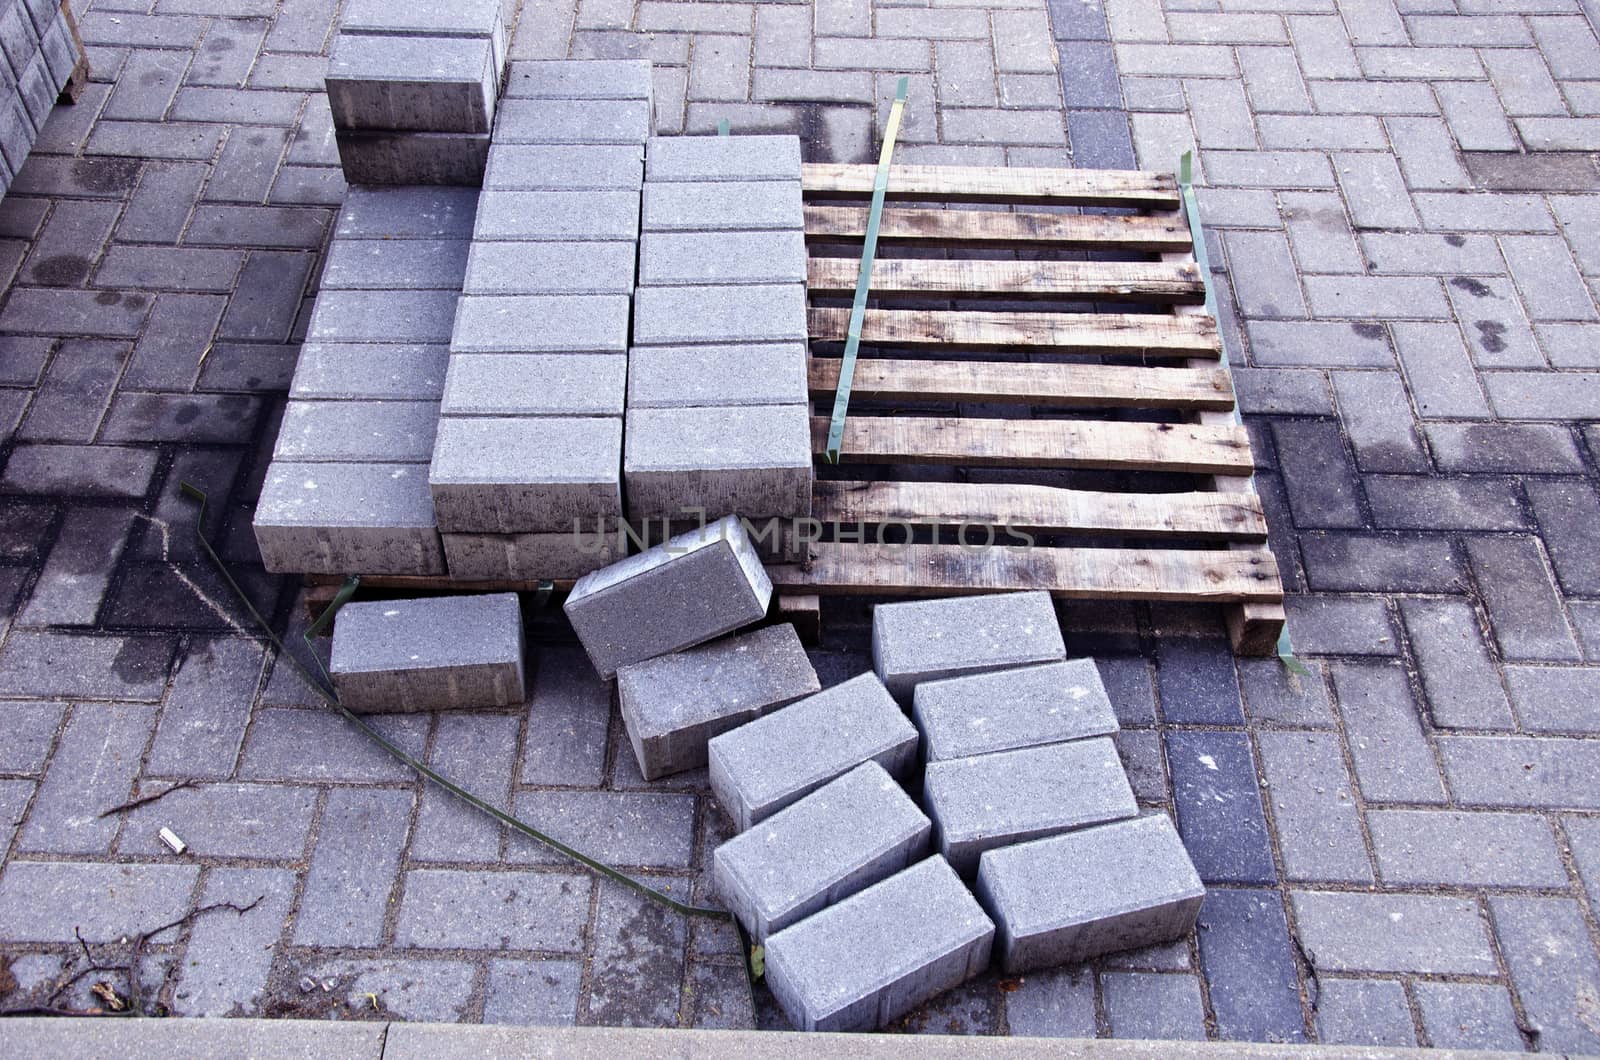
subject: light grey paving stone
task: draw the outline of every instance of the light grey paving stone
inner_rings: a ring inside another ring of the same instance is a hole
[[[381,941],[416,796],[409,790],[335,787],[329,792],[291,937],[296,945],[335,946],[377,946]]]
[[[463,291],[472,294],[633,294],[635,272],[635,247],[631,241],[587,242],[513,242],[475,240],[468,258]]]
[[[576,531],[506,534],[441,534],[446,563],[452,578],[489,580],[500,579],[531,580],[578,578],[622,558],[627,554],[625,541],[615,530],[596,530],[592,525]]]
[[[1022,748],[1114,733],[1120,727],[1093,659],[1079,659],[921,683],[914,689],[913,714],[923,739],[923,758],[933,761]]]
[[[1421,895],[1296,891],[1291,893],[1299,937],[1308,951],[1314,953],[1318,971],[1343,972],[1363,971],[1432,974],[1496,975],[1495,962],[1476,903],[1467,899]]]
[[[1395,980],[1352,980],[1328,978],[1321,980],[1318,993],[1317,1022],[1318,1040],[1322,1043],[1375,1046],[1415,1046],[1415,1033],[1402,984]]]
[[[221,1016],[234,1012],[254,1010],[267,986],[279,937],[288,914],[295,887],[294,871],[274,868],[217,868],[210,871],[198,905],[227,902],[248,911],[218,909],[197,918],[191,930],[174,993],[174,1012],[186,1016]]]
[[[801,187],[798,181],[647,182],[644,187],[641,226],[642,231],[802,230],[804,226]]]
[[[600,676],[610,679],[621,666],[701,644],[763,618],[772,594],[772,585],[739,521],[730,517],[677,537],[578,580],[563,608]]]
[[[992,849],[1137,815],[1137,804],[1113,742],[1107,737],[929,763],[924,780],[924,802],[934,820],[938,849],[960,873],[969,877],[978,870],[980,854]]]
[[[475,230],[475,240],[550,240],[567,242],[589,240],[633,240],[637,237],[640,197],[635,192],[610,190],[512,191],[485,190],[481,195]]]
[[[582,188],[639,189],[643,181],[642,151],[633,145],[591,144],[526,144],[497,141],[490,148],[483,187],[495,190],[552,190]]]
[[[334,239],[467,239],[472,236],[479,194],[476,190],[461,188],[408,187],[392,188],[352,187],[347,193],[335,225]]]
[[[595,144],[643,144],[651,132],[652,110],[650,101],[639,99],[540,99],[506,98],[498,108],[494,134],[496,143]]]
[[[866,761],[875,761],[895,777],[904,777],[916,762],[918,733],[874,675],[867,672],[712,739],[708,749],[710,784],[721,806],[742,832]]]
[[[369,400],[438,400],[444,391],[449,349],[444,344],[314,343],[301,345],[290,391],[291,399]]]
[[[500,0],[470,0],[440,5],[400,2],[389,0],[354,0],[341,11],[339,22],[341,34],[380,34],[427,38],[450,37],[482,38],[489,41],[493,50],[493,72],[497,82],[505,63],[507,48],[507,23],[502,17]]]
[[[539,790],[520,793],[516,799],[516,813],[525,820],[542,822],[541,828],[552,837],[609,864],[686,869],[694,858],[696,803],[695,795],[683,792],[642,791]],[[511,862],[568,865],[568,858],[550,847],[519,834],[508,838],[506,859]],[[688,883],[673,884],[663,880],[683,894]]]
[[[942,858],[931,857],[769,938],[766,951],[768,984],[793,1025],[805,1031],[876,1030],[925,1001],[979,974],[988,963],[995,927]],[[873,960],[860,960],[861,953],[873,954]]]
[[[478,949],[510,948],[571,953],[580,951],[590,892],[589,881],[570,873],[483,872],[449,869],[418,869],[407,872],[396,928],[396,941],[399,946],[445,949],[469,948]]]
[[[1529,1026],[1537,1032],[1538,1046],[1544,1050],[1584,1054],[1600,1052],[1600,1029],[1594,1025],[1592,999],[1600,993],[1600,963],[1579,902],[1569,898],[1494,896],[1487,899],[1500,948]]]
[[[745,136],[691,136],[653,137],[646,143],[646,178],[653,183],[779,180],[796,181],[800,179],[802,162],[799,137],[790,135],[749,135]]]
[[[792,624],[768,626],[742,635],[620,667],[616,676],[621,714],[642,775],[647,780],[706,766],[708,740],[820,690],[820,683]]]
[[[636,347],[630,350],[627,403],[632,408],[706,408],[729,405],[806,405],[808,400],[807,351],[804,343],[753,344],[674,347]]]
[[[463,239],[433,240],[391,240],[335,239],[330,244],[319,283],[321,290],[348,289],[442,289],[460,292],[471,242]]]
[[[440,411],[442,415],[571,416],[623,416],[628,358],[623,354],[572,355],[562,354],[457,354],[450,361]]]
[[[633,342],[638,345],[678,345],[704,343],[803,342],[807,336],[805,288],[803,284],[765,284],[738,286],[639,287],[634,300]]]
[[[1366,817],[1378,866],[1386,883],[1407,886],[1518,887],[1565,888],[1567,877],[1546,819],[1534,814],[1416,810],[1370,810]]]
[[[156,722],[154,708],[142,705],[81,703],[75,706],[49,763],[30,812],[17,837],[18,851],[92,855],[108,853],[120,823],[119,816],[102,817],[100,813],[129,799],[139,768],[139,761]],[[84,661],[76,658],[72,665],[81,665]]]
[[[631,519],[692,517],[699,511],[712,518],[741,513],[787,516],[809,516],[814,475],[809,408],[804,405],[697,408],[648,408],[629,411],[623,469],[628,491],[628,514]]]
[[[872,638],[874,669],[893,695],[908,703],[917,683],[1031,664],[1064,660],[1066,652],[1053,603],[1047,592],[1035,591],[877,605],[874,609]]]
[[[442,343],[450,340],[459,294],[450,290],[404,291],[341,290],[319,293],[309,326],[307,341],[353,342]]]
[[[340,129],[335,136],[344,178],[351,184],[400,185],[430,185],[478,187],[483,181],[490,144],[489,134]]]
[[[909,866],[927,854],[932,824],[895,780],[877,762],[867,761],[714,850],[713,869],[717,893],[757,942]]]
[[[456,315],[452,353],[625,353],[627,349],[629,298],[619,295],[463,295]]]
[[[505,707],[524,702],[523,630],[518,598],[515,593],[349,603],[342,608],[335,622],[329,670],[342,703],[355,712],[386,712]]]
[[[640,241],[639,284],[655,286],[802,283],[806,280],[806,251],[803,233],[796,231],[771,232],[647,232]]]
[[[274,462],[269,468],[252,524],[265,568],[273,573],[370,574],[443,574],[445,567],[425,466],[418,464],[302,464]]]
[[[976,886],[977,897],[997,924],[1003,969],[1010,975],[1063,964],[1075,964],[1103,954],[1181,939],[1193,931],[1205,890],[1173,824],[1165,814],[1155,814],[992,850],[982,854]]]
[[[324,81],[335,127],[347,130],[390,130],[475,133],[489,133],[494,116],[498,82],[493,46],[488,38],[375,35],[340,32],[334,40]]]
[[[513,61],[508,71],[504,96],[509,99],[650,99],[652,95],[651,63],[647,60],[621,59],[588,59],[576,60]]]
[[[11,941],[72,944],[76,928],[86,937],[98,941],[133,935],[181,917],[190,908],[189,901],[201,867],[196,864],[165,864],[131,865],[91,862],[48,862],[12,860],[0,880],[0,931]],[[176,930],[157,934],[152,940],[159,943],[174,941]]]
[[[274,460],[288,462],[422,463],[428,460],[433,448],[439,405],[430,401],[294,401],[287,404],[274,451]]]
[[[1353,798],[1353,784],[1345,766],[1337,733],[1287,731],[1257,733],[1257,742],[1265,779],[1263,794],[1271,806],[1282,857],[1284,875],[1291,880],[1329,880],[1370,884],[1374,878],[1360,827],[1360,816]]]
[[[442,419],[428,479],[441,530],[476,533],[570,532],[577,521],[622,516],[620,471],[623,422],[616,418],[536,417],[451,417]]]
[[[223,782],[179,790],[128,812],[117,850],[124,855],[155,857],[170,854],[158,836],[161,828],[170,826],[188,845],[192,857],[224,857],[299,861],[304,857],[317,799],[315,787],[277,784],[227,784]]]
[[[1483,984],[1417,981],[1413,985],[1424,1028],[1432,1047],[1440,1049],[1469,1049],[1523,1051],[1524,1043],[1507,989],[1500,984]]]

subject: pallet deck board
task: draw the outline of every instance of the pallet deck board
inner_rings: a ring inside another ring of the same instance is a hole
[[[885,198],[893,200],[1139,207],[1175,210],[1180,203],[1176,180],[1172,175],[1133,170],[1100,170],[922,165],[891,165]],[[802,189],[810,198],[863,197],[871,196],[878,166],[873,164],[809,163],[802,166]]]
[[[972,248],[1032,248],[1048,244],[1059,248],[1161,252],[1189,250],[1193,244],[1187,227],[1177,212],[1120,216],[1064,214],[1033,211],[1000,212],[983,210],[901,207],[886,207],[880,216],[879,241],[880,245],[913,245],[962,246]],[[804,206],[806,239],[818,243],[849,243],[863,241],[870,211],[864,207],[808,203]]]
[[[869,280],[872,294],[916,295],[943,298],[959,295],[1032,299],[1075,299],[1153,302],[1203,301],[1204,289],[1197,266],[1192,263],[1071,261],[1027,261],[908,259],[878,259]],[[840,295],[853,293],[858,283],[859,260],[842,257],[811,257],[808,268],[808,286],[813,293]]]
[[[1191,368],[1139,367],[1021,362],[914,360],[869,358],[857,361],[851,390],[856,398],[873,401],[983,402],[1012,403],[1051,408],[1098,407],[1158,409],[1167,408],[1232,410],[1235,396],[1227,373],[1219,367]],[[809,384],[812,397],[830,400],[837,386],[841,362],[836,358],[813,357],[809,367]]]
[[[1209,317],[1175,317],[1152,314],[1075,313],[1061,312],[905,310],[867,308],[860,339],[865,344],[905,347],[935,347],[954,350],[986,350],[1027,349],[1218,358],[1221,344],[1215,324]],[[843,341],[848,334],[850,309],[815,306],[808,311],[810,334],[815,341]]]

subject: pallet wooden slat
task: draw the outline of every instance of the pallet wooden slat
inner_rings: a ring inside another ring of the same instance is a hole
[[[1065,548],[1010,550],[1000,547],[981,550],[954,545],[818,544],[813,545],[809,566],[783,565],[767,568],[775,586],[822,594],[869,592],[921,596],[1044,589],[1059,597],[1125,600],[1214,601],[1278,601],[1282,594],[1277,565],[1270,551]]]
[[[1180,201],[1174,176],[1133,170],[1068,170],[1064,169],[917,165],[894,165],[890,167],[886,198],[894,200],[1118,206],[1175,209]],[[808,163],[802,167],[802,192],[813,198],[865,197],[872,195],[877,166],[868,164]]]
[[[1033,212],[1004,212],[951,209],[890,207],[881,212],[879,244],[933,243],[988,248],[1037,248],[1044,244],[1058,247],[1146,251],[1152,253],[1187,250],[1192,246],[1189,231],[1178,214],[1110,216]],[[809,203],[804,206],[806,238],[814,242],[858,242],[864,239],[869,211],[863,207]]]
[[[955,295],[1033,299],[1067,298],[1088,301],[1192,302],[1204,300],[1204,288],[1196,265],[1148,262],[878,259],[871,274],[870,291],[876,295],[905,295],[949,298]],[[859,260],[842,257],[811,257],[808,267],[808,284],[811,292],[832,295],[852,294],[857,286]]]
[[[1075,468],[1250,475],[1253,465],[1248,436],[1242,427],[1069,420],[982,419],[949,417],[855,416],[846,420],[841,454],[845,463],[927,464],[1032,468]],[[829,418],[818,416],[812,420],[814,453],[826,453]]]
[[[812,516],[825,524],[936,523],[944,527],[961,525],[1005,527],[1029,533],[1063,533],[1264,541],[1268,529],[1258,497],[1249,493],[1187,492],[1142,494],[1079,490],[1044,485],[1003,483],[819,480],[815,488]]]
[[[1219,368],[1163,368],[1066,363],[918,360],[873,358],[857,360],[852,387],[854,398],[871,401],[998,402],[1047,407],[1205,408],[1227,411],[1234,406],[1234,393],[1227,373]],[[809,365],[809,389],[814,398],[829,400],[837,388],[840,360],[815,355]]]
[[[1022,348],[1216,358],[1221,350],[1215,322],[1205,316],[1177,317],[1146,314],[1055,313],[867,309],[863,318],[862,343],[907,347],[941,347],[949,349],[995,349]],[[810,335],[814,340],[843,341],[849,329],[849,308],[811,308],[808,315]]]

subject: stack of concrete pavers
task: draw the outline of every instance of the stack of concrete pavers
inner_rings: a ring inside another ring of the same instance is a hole
[[[482,182],[515,4],[506,0],[348,0],[330,53],[325,82],[344,173],[350,183],[476,185]]]
[[[438,575],[447,569],[427,479],[450,336],[477,202],[476,191],[444,187],[351,188],[337,221],[322,282],[299,359],[278,443],[258,504],[253,526],[266,569],[282,573]]]
[[[81,45],[74,31],[69,10],[63,0],[0,0],[0,87],[0,196],[8,190],[82,57]]]
[[[467,273],[451,341],[451,356],[430,480],[450,571],[457,578],[573,578],[592,572],[625,554],[621,469],[628,340],[644,143],[651,126],[651,74],[645,61],[577,62],[514,62],[495,124]]]
[[[754,522],[810,514],[813,473],[807,382],[806,263],[798,138],[790,136],[652,138],[647,147],[624,462],[629,518],[637,523],[739,514]]]
[[[500,594],[352,603],[341,608],[335,624],[329,671],[342,704],[354,712],[385,712],[506,707],[521,704],[525,697],[522,620],[517,594]]]

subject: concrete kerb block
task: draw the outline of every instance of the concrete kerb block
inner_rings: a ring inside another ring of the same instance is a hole
[[[700,644],[760,620],[766,614],[773,586],[738,519],[724,518],[579,579],[563,607],[599,675],[609,680],[620,667]]]
[[[356,713],[507,707],[524,702],[523,625],[516,593],[494,594],[350,603],[341,609],[335,621],[329,671],[342,704]]]
[[[708,747],[710,783],[720,805],[742,832],[866,761],[874,761],[895,777],[904,777],[916,762],[918,741],[916,730],[873,673],[863,674],[712,739]]]
[[[439,575],[446,569],[428,482],[428,466],[419,464],[313,464],[274,462],[269,467],[253,519],[253,530],[266,570],[276,573]]]
[[[737,136],[687,136],[653,137],[646,143],[647,179],[652,182],[708,182],[777,180],[800,181],[802,174],[802,158],[799,137],[791,135],[741,135]]]
[[[985,851],[1096,824],[1135,816],[1139,810],[1114,743],[1107,737],[1090,739],[929,763],[924,777],[924,805],[934,820],[937,848],[963,876],[976,873],[980,855]]]
[[[872,645],[875,671],[895,697],[909,703],[914,687],[921,682],[1019,666],[1064,660],[1066,652],[1053,602],[1047,592],[1033,591],[876,605],[873,615]]]
[[[1022,748],[1114,733],[1120,727],[1094,661],[1086,658],[990,672],[918,684],[913,695],[913,716],[922,735],[924,759],[933,761]]]
[[[627,415],[624,471],[630,519],[673,518],[698,509],[713,517],[749,512],[796,516],[809,516],[814,476],[809,409],[804,405],[701,408],[636,408]]]
[[[643,778],[650,780],[707,765],[707,742],[713,737],[820,690],[819,680],[792,625],[773,625],[697,647],[619,667],[616,676],[621,714]]]
[[[975,893],[998,925],[1002,966],[1009,975],[1065,964],[1076,964],[1107,953],[1176,940],[1192,932],[1206,892],[1174,826],[1165,814],[1155,814],[989,851],[981,856]]]
[[[347,130],[379,130],[489,134],[492,125],[500,78],[489,38],[370,35],[341,32],[336,38],[328,60],[325,85],[335,128]]]
[[[932,824],[895,780],[877,763],[868,761],[717,848],[712,858],[716,891],[757,942],[901,870],[927,855]]]
[[[794,1027],[810,1031],[876,1030],[920,1004],[982,972],[988,965],[996,928],[944,859],[933,856],[769,937],[766,946],[766,980]]]
[[[442,417],[428,477],[440,528],[447,532],[481,533],[568,532],[577,523],[620,519],[622,512],[620,472],[622,431],[620,419],[600,417]]]

